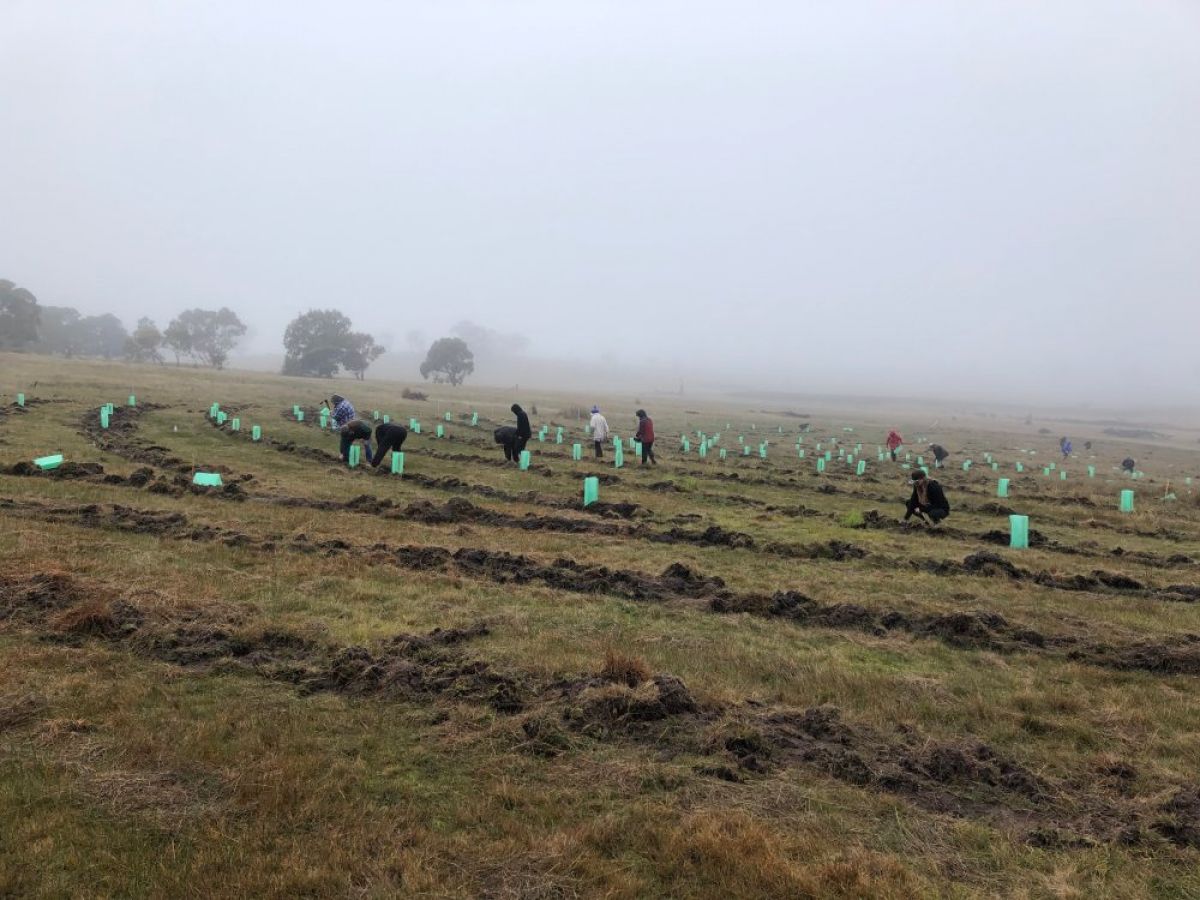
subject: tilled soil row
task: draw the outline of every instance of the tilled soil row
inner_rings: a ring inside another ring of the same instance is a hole
[[[1109,843],[1200,848],[1200,794],[1194,784],[1156,785],[1138,796],[1130,790],[1138,774],[1128,763],[1107,764],[1103,770],[1073,779],[1054,779],[1038,774],[970,735],[940,740],[903,725],[890,732],[847,720],[837,707],[768,707],[752,701],[722,706],[698,701],[678,676],[640,671],[637,666],[607,666],[600,673],[547,680],[500,668],[465,651],[464,645],[489,633],[485,623],[421,635],[399,634],[369,646],[343,646],[252,621],[242,611],[182,605],[166,613],[161,603],[146,607],[105,587],[64,574],[42,574],[25,577],[0,576],[0,623],[29,630],[48,640],[64,642],[100,641],[155,660],[203,672],[233,670],[294,686],[302,693],[327,692],[419,703],[466,702],[485,705],[512,722],[513,750],[547,757],[582,749],[581,740],[612,741],[652,747],[657,757],[699,756],[698,774],[740,782],[786,768],[806,768],[860,788],[898,796],[923,809],[1017,831],[1033,846],[1073,847]]]
[[[423,499],[404,506],[365,493],[346,502],[248,492],[236,481],[215,492],[193,485],[184,475],[162,476],[149,467],[137,470],[128,477],[105,473],[98,463],[69,463],[43,474],[29,463],[16,463],[7,474],[58,479],[82,479],[104,484],[144,488],[152,493],[179,496],[188,493],[238,501],[251,500],[285,507],[347,512],[434,525],[466,524],[568,534],[592,534],[661,543],[752,550],[794,560],[829,561],[869,560],[869,564],[890,570],[903,565],[924,573],[945,576],[1005,577],[1059,590],[1135,595],[1176,602],[1200,601],[1200,585],[1182,584],[1154,587],[1123,574],[1097,569],[1089,574],[1062,575],[1020,568],[997,554],[979,552],[968,555],[961,563],[940,559],[899,559],[881,556],[856,545],[836,539],[808,544],[760,543],[750,535],[713,526],[703,529],[672,528],[660,531],[643,524],[618,523],[560,516],[516,515],[481,507],[459,497],[439,506]],[[621,505],[612,505],[600,511],[613,518],[625,518],[631,511]]]
[[[257,536],[192,521],[184,513],[144,510],[118,505],[55,506],[0,497],[0,512],[93,528],[112,529],[178,540],[213,542],[260,552],[295,552],[353,556],[373,563],[395,565],[412,570],[448,572],[503,584],[539,583],[551,588],[584,595],[603,594],[636,601],[702,601],[715,613],[744,613],[790,621],[799,625],[885,636],[894,632],[935,639],[957,649],[1036,652],[1111,669],[1144,671],[1162,675],[1200,675],[1200,635],[1182,634],[1167,639],[1102,642],[1074,635],[1046,635],[983,609],[945,614],[914,614],[844,603],[823,604],[794,591],[779,591],[771,595],[735,593],[717,576],[705,576],[680,563],[673,563],[658,576],[558,558],[548,565],[522,555],[465,547],[455,550],[429,545],[356,545],[341,539],[311,540],[305,534]],[[975,567],[969,556],[963,570]]]

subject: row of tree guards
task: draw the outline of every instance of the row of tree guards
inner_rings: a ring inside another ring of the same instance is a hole
[[[1010,546],[1015,549],[1028,548],[1029,516],[1013,514],[1010,518]],[[864,447],[859,441],[848,455],[844,447],[837,447],[837,458],[855,467],[855,475],[862,476],[866,471],[866,460],[858,457]],[[715,447],[721,436],[720,431],[710,436],[697,430],[698,456],[705,459],[710,450],[717,448],[721,459],[727,459],[727,449]],[[237,417],[231,418],[215,401],[209,408],[209,416],[221,426],[228,422],[232,431],[241,431],[241,420]],[[589,506],[599,500],[599,478],[589,477],[583,480],[583,506]],[[220,473],[196,472],[193,477],[193,484],[203,487],[223,487]],[[61,453],[33,459],[34,466],[46,471],[58,468],[65,460]],[[816,471],[823,473],[835,453],[817,442]],[[1126,489],[1120,492],[1119,509],[1122,513],[1134,513],[1134,490]],[[618,435],[612,438],[615,468],[623,467],[625,443]],[[109,402],[98,409],[101,428],[108,429],[116,406]],[[355,469],[362,464],[362,452],[359,444],[353,444],[348,453],[348,466]],[[404,452],[394,451],[391,460],[391,473],[404,475]],[[997,497],[1010,497],[1010,478],[998,478]],[[519,469],[527,472],[531,463],[531,452],[523,449],[519,458]],[[330,428],[330,411],[323,407],[320,412],[320,427]],[[574,442],[571,454],[573,461],[582,461],[582,443]],[[743,456],[751,456],[751,445],[746,443],[744,435],[737,435]],[[758,457],[767,459],[769,442],[763,439],[757,446]],[[306,412],[297,404],[293,405],[293,415],[297,421],[304,422]],[[798,437],[796,443],[798,458],[805,459],[804,437]],[[409,420],[410,432],[421,434],[421,422],[414,417]],[[390,416],[374,409],[373,420],[390,424]],[[256,424],[251,427],[252,441],[259,442],[262,437],[261,427]],[[638,455],[642,452],[640,442],[628,437],[628,447]],[[556,425],[554,443],[564,444],[564,428]],[[539,442],[547,441],[550,426],[541,426],[537,435]],[[682,435],[681,450],[691,453],[691,441],[689,435]],[[990,453],[984,453],[985,460],[995,472],[999,466]],[[923,455],[918,454],[915,461],[916,466],[928,474]],[[436,437],[443,438],[449,436],[443,424],[437,424]],[[1058,468],[1053,462],[1042,468],[1048,477]],[[470,425],[477,428],[479,421],[478,412],[471,412]],[[888,458],[882,447],[877,447],[877,462]],[[129,407],[137,407],[136,395],[131,393],[127,401]],[[911,468],[912,454],[906,453],[903,469]],[[26,399],[22,392],[16,396],[18,406],[25,407]],[[962,463],[963,472],[969,472],[973,463],[968,459]],[[1087,465],[1088,477],[1095,477],[1095,465]],[[1023,462],[1017,461],[1014,467],[1019,474],[1024,471]],[[445,412],[444,421],[453,422],[452,413]],[[1066,480],[1066,470],[1058,470],[1060,480]],[[591,435],[591,426],[585,426],[585,433]],[[1188,477],[1184,480],[1190,487],[1193,478]],[[1142,474],[1135,471],[1132,475],[1136,479]]]

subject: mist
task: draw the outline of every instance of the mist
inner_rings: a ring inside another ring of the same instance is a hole
[[[33,291],[40,303],[165,323],[182,308],[231,306],[251,329],[233,359],[276,365],[285,324],[307,309],[337,307],[390,348],[368,374],[414,377],[413,342],[441,337],[463,320],[528,341],[518,352],[536,373],[552,362],[579,378],[645,379],[656,389],[703,381],[770,390],[1150,403],[1193,402],[1200,373],[1200,164],[1200,5],[1190,2],[754,3],[239,3],[6,2],[1,8],[0,275]],[[495,384],[501,370],[478,366],[475,381]]]

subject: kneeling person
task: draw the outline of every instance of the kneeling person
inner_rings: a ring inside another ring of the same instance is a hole
[[[907,522],[914,514],[925,523],[935,525],[950,515],[950,508],[944,492],[939,482],[926,476],[923,471],[918,470],[912,473],[910,482],[913,486],[913,492],[907,504],[906,513],[902,521]]]
[[[408,429],[401,425],[388,423],[377,426],[375,430],[376,451],[371,461],[371,465],[376,468],[381,464],[388,451],[400,452],[403,444],[408,434]]]

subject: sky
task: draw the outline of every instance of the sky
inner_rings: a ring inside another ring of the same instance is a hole
[[[231,306],[251,326],[244,352],[278,354],[287,321],[310,308],[334,307],[396,349],[414,332],[431,341],[462,320],[529,338],[528,354],[630,373],[653,370],[767,388],[1177,402],[1196,398],[1200,375],[1200,7],[1196,0],[981,0],[942,2],[490,0],[486,2],[163,2],[0,0],[0,275],[33,291],[41,303],[166,322],[182,308]]]

